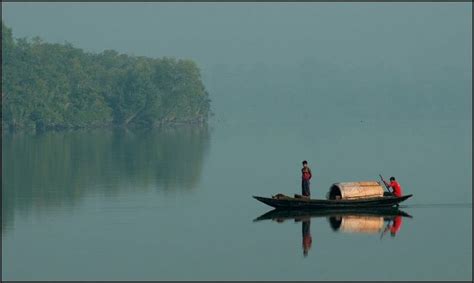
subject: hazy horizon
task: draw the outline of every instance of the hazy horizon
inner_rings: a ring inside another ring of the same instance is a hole
[[[238,119],[265,120],[259,113],[273,104],[275,114],[267,115],[268,121],[274,121],[277,116],[288,121],[298,121],[308,116],[320,121],[337,111],[349,120],[432,119],[471,119],[472,65],[471,3],[222,3],[2,3],[4,22],[12,28],[15,37],[40,37],[49,42],[70,42],[76,47],[92,52],[100,52],[109,49],[136,56],[189,58],[197,62],[202,71],[204,81],[213,101],[212,106],[217,119],[234,121]],[[299,113],[287,113],[281,117],[288,105],[299,107]],[[265,94],[263,90],[270,88],[278,90]],[[248,82],[256,75],[261,77],[258,81]]]

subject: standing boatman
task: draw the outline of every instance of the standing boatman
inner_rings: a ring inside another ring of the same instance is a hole
[[[308,166],[308,162],[305,160],[301,163],[303,164],[303,168],[301,169],[302,175],[302,195],[308,197],[309,199],[310,195],[310,180],[312,176],[312,174],[311,170]]]

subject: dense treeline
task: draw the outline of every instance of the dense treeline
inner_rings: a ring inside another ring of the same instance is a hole
[[[2,128],[17,129],[52,129],[98,127],[114,125],[134,125],[153,126],[162,124],[203,122],[207,120],[210,108],[210,100],[201,79],[197,65],[192,60],[178,60],[171,58],[157,59],[124,55],[112,50],[107,50],[99,54],[88,53],[69,44],[57,44],[45,43],[39,37],[31,40],[14,38],[11,30],[2,23]]]

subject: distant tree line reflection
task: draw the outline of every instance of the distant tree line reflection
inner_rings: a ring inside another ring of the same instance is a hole
[[[61,132],[48,132],[41,134],[20,133],[3,135],[2,152],[2,200],[3,212],[2,231],[12,222],[17,211],[29,213],[40,212],[47,207],[73,206],[86,195],[90,193],[108,195],[120,194],[123,190],[140,192],[154,190],[176,191],[193,189],[199,181],[201,173],[203,161],[209,146],[210,133],[206,126],[195,127],[183,126],[154,129],[116,130],[92,130]]]

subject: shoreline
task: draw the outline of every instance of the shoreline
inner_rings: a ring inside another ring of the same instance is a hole
[[[177,121],[173,122],[169,121],[163,122],[147,125],[134,124],[130,125],[120,125],[114,124],[95,126],[89,126],[81,127],[77,126],[73,127],[66,127],[60,126],[52,127],[48,127],[44,129],[28,128],[18,128],[4,127],[2,124],[1,130],[2,134],[29,133],[36,133],[59,132],[67,132],[82,131],[103,129],[104,130],[125,130],[148,129],[160,129],[184,127],[189,126],[196,127],[208,126],[208,119],[195,119],[197,120],[185,121]]]

